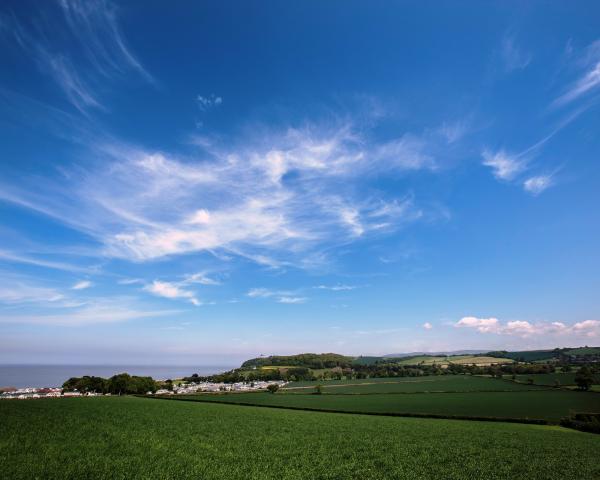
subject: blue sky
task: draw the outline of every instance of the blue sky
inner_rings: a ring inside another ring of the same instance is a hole
[[[599,177],[600,7],[597,2],[336,2],[190,2],[174,8],[158,2],[61,1],[51,2],[3,2],[0,18],[0,261],[0,362],[169,363],[235,362],[254,355],[320,351],[360,354],[490,348],[512,349],[597,344],[600,333]]]

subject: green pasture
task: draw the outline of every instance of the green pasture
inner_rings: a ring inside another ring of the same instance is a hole
[[[532,386],[489,377],[465,375],[445,375],[435,376],[431,376],[352,380],[325,382],[295,382],[284,387],[281,391],[293,393],[310,393],[316,385],[322,385],[324,394],[367,394],[390,393],[441,392],[505,391],[518,391],[543,388],[538,386]]]
[[[407,414],[501,418],[540,420],[556,422],[574,412],[600,412],[600,395],[595,393],[558,390],[541,390],[537,391],[449,393],[378,394],[374,395],[328,395],[277,393],[249,393],[214,395],[196,395],[176,397],[173,400],[186,400],[255,405],[369,413],[374,414]]]

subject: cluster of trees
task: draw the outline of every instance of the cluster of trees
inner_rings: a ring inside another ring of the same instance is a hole
[[[111,376],[109,379],[93,376],[73,377],[64,382],[62,389],[69,391],[76,390],[82,392],[87,392],[119,394],[144,394],[150,391],[155,392],[158,388],[157,382],[151,377],[132,376],[126,373]]]
[[[578,388],[585,391],[589,390],[591,386],[594,382],[594,377],[592,368],[586,366],[582,366],[577,372],[575,376],[575,383],[577,384]]]
[[[316,354],[310,353],[296,355],[284,356],[277,356],[261,357],[248,360],[242,364],[242,368],[248,368],[266,366],[289,366],[304,367],[312,369],[319,369],[341,367],[351,367],[355,358],[333,353]]]

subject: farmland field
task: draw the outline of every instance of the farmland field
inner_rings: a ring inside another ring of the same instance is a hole
[[[513,359],[470,355],[438,356],[423,355],[421,356],[402,358],[396,360],[393,362],[401,365],[443,365],[454,364],[469,365],[473,364],[483,366],[495,364],[500,364],[513,363]]]
[[[320,383],[323,387],[323,392],[329,394],[357,394],[435,392],[506,391],[521,391],[527,389],[538,389],[542,387],[522,384],[488,377],[464,375],[443,375],[439,376],[403,377],[337,381],[315,382],[296,382],[286,385],[282,390],[286,392],[308,393],[316,385]],[[553,385],[553,382],[548,384]]]
[[[226,403],[250,404],[255,405],[370,413],[407,414],[482,417],[492,417],[546,420],[556,422],[573,412],[600,412],[600,395],[592,393],[546,390],[538,391],[449,393],[417,393],[401,395],[395,394],[355,395],[332,395],[249,393],[214,395],[194,395],[177,397],[173,400],[189,400]]]
[[[558,379],[560,385],[575,385],[575,380],[576,372],[558,372],[556,373],[521,375],[516,375],[516,381],[527,383],[529,379],[533,379],[535,385],[553,386]],[[598,375],[593,376],[595,385],[600,383],[600,376]]]
[[[600,436],[557,427],[468,421],[384,417],[297,411],[178,401],[167,401],[128,397],[113,397],[0,402],[0,460],[3,478],[77,479],[82,478],[115,479],[148,478],[175,479],[354,479],[502,479],[517,478],[540,479],[595,479],[600,477],[597,454],[600,449]]]

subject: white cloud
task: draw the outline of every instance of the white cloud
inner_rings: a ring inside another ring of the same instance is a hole
[[[203,304],[196,297],[194,293],[181,287],[174,283],[155,280],[150,284],[145,286],[143,289],[157,296],[173,299],[186,299],[195,306],[199,306]]]
[[[277,302],[279,303],[288,304],[299,304],[304,303],[308,300],[307,299],[306,297],[295,297],[283,296],[279,298],[278,298]]]
[[[207,272],[197,272],[197,273],[186,275],[184,280],[180,284],[193,284],[198,283],[196,284],[215,286],[221,285],[221,282],[212,278],[208,276]]]
[[[353,285],[337,284],[339,285],[334,285],[330,286],[326,285],[320,285],[313,288],[324,290],[339,291],[346,291],[353,290],[360,287]]]
[[[249,297],[254,298],[267,298],[276,295],[277,293],[265,288],[253,288],[248,291],[246,295]]]
[[[462,327],[473,328],[477,330],[482,333],[497,333],[499,329],[499,322],[497,318],[486,318],[468,317],[464,317],[455,324],[455,327]]]
[[[422,325],[424,329],[429,330],[433,329],[433,325],[431,323],[427,322]]]
[[[92,282],[87,280],[83,280],[78,282],[71,287],[74,290],[81,290],[86,289],[92,286]]]
[[[553,180],[552,175],[541,175],[537,176],[531,177],[524,181],[523,186],[525,190],[533,195],[537,195],[541,193],[551,186],[553,185]]]
[[[125,278],[127,279],[122,279],[117,282],[118,284],[123,285],[130,285],[144,283],[142,279],[134,278]]]
[[[206,96],[198,95],[196,99],[197,103],[201,111],[206,111],[212,107],[222,105],[223,101],[222,97],[213,94]]]
[[[588,320],[575,323],[569,326],[561,322],[543,322],[531,323],[527,321],[516,320],[503,323],[496,318],[464,317],[453,325],[457,328],[468,328],[473,329],[481,333],[490,333],[494,334],[516,336],[526,338],[541,335],[557,335],[561,336],[570,335],[574,337],[595,337],[600,336],[600,320]]]
[[[487,166],[491,168],[495,177],[498,179],[508,181],[513,179],[518,175],[526,168],[527,162],[518,155],[510,154],[502,150],[496,152],[492,152],[488,150],[484,150],[482,154],[483,158],[483,165]]]

